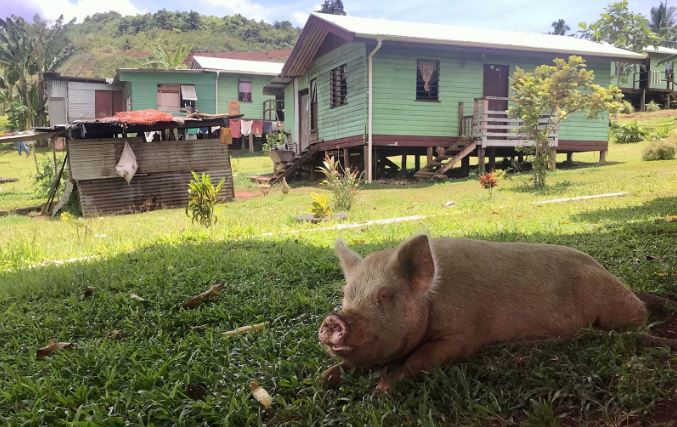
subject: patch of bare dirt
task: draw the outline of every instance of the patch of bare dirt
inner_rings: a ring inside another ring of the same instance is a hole
[[[247,200],[258,196],[260,194],[258,193],[246,191],[235,191],[234,195],[236,200]]]
[[[677,339],[677,314],[673,314],[659,320],[663,323],[661,323],[656,325],[651,328],[651,334],[659,337],[673,339]]]

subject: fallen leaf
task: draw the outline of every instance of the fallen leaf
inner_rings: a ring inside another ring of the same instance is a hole
[[[203,302],[216,296],[221,292],[224,287],[224,284],[218,284],[211,286],[208,290],[185,301],[183,305],[184,308],[192,309],[202,304]]]
[[[131,299],[140,302],[144,303],[148,301],[146,300],[135,293],[131,293],[129,297]]]
[[[197,383],[195,384],[188,384],[186,387],[185,394],[189,397],[195,400],[200,400],[208,393],[208,389],[205,384],[201,383]]]
[[[202,325],[192,326],[191,325],[190,330],[196,332],[204,331],[208,329],[208,325],[204,324]]]
[[[118,339],[122,338],[122,333],[120,330],[114,329],[109,333],[109,337],[112,339]]]
[[[272,404],[272,399],[270,395],[264,388],[260,386],[256,380],[253,380],[250,384],[251,393],[254,398],[265,408],[269,408]]]
[[[36,357],[38,360],[43,359],[60,350],[65,349],[70,349],[74,347],[74,343],[64,342],[57,342],[56,340],[52,339],[48,345],[42,348],[41,348],[36,351]]]
[[[258,324],[245,326],[237,328],[236,329],[225,332],[224,335],[228,336],[232,336],[237,335],[243,333],[254,332],[263,330],[267,325],[268,323],[267,322],[263,322]]]
[[[87,287],[83,292],[82,299],[86,299],[91,297],[92,296],[93,296],[96,291],[96,288],[92,287]]]

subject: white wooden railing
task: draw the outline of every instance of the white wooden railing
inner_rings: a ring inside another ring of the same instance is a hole
[[[512,147],[533,145],[534,141],[524,131],[524,123],[521,119],[509,117],[508,111],[490,110],[490,101],[499,101],[507,103],[508,98],[500,97],[484,97],[475,99],[473,111],[473,116],[464,116],[464,136],[469,137],[476,141],[483,147]],[[549,135],[550,146],[557,147],[559,138],[559,129],[554,129]],[[544,129],[551,116],[544,115],[539,121],[540,126]]]

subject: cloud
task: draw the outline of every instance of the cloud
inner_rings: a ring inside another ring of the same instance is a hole
[[[271,8],[248,0],[198,0],[197,3],[218,8],[220,16],[227,15],[240,14],[249,19],[262,20],[270,22],[272,18]]]
[[[119,0],[104,2],[100,0],[75,0],[75,3],[68,0],[29,0],[43,17],[49,19],[57,19],[61,14],[68,20],[75,17],[78,22],[82,22],[86,16],[92,15],[98,12],[116,11],[123,15],[133,15],[143,12],[133,4],[131,0]]]
[[[292,23],[299,26],[303,26],[307,20],[309,16],[309,12],[294,12],[292,15]]]

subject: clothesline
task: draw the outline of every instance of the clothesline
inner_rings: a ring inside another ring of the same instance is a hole
[[[229,127],[233,138],[238,138],[252,134],[256,137],[260,137],[264,134],[281,131],[284,129],[284,124],[280,121],[272,121],[256,119],[257,120],[229,119]]]

